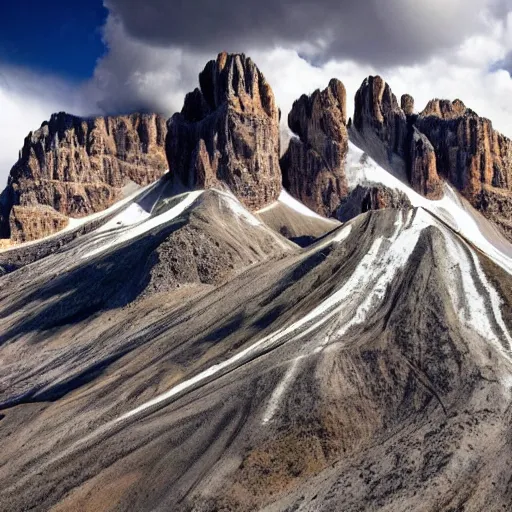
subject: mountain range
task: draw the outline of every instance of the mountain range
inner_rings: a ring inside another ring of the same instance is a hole
[[[512,142],[460,101],[434,99],[418,114],[410,94],[398,100],[382,77],[367,77],[355,95],[353,116],[348,115],[346,87],[335,77],[322,89],[296,99],[286,121],[293,136],[286,148],[280,142],[281,114],[270,85],[254,62],[245,55],[221,53],[200,72],[197,88],[185,97],[183,109],[167,120],[156,114],[138,113],[87,119],[60,112],[28,135],[0,199],[0,350],[0,510],[103,511],[445,511],[508,511],[512,502]]]

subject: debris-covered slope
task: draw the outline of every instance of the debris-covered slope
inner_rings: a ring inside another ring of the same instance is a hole
[[[2,418],[0,438],[7,440],[0,460],[0,506],[6,510],[500,510],[512,500],[509,427],[512,384],[510,275],[424,208],[369,211],[303,249],[278,236],[231,197],[213,190],[157,199],[146,219],[91,232],[58,253],[0,278]],[[208,240],[203,247],[234,254],[220,280],[202,280],[202,242],[187,246],[187,239]],[[189,269],[167,279],[180,255],[189,262]]]
[[[310,511],[465,512],[509,510],[512,499],[512,247],[506,237],[437,173],[438,144],[413,130],[413,98],[404,96],[400,105],[382,78],[366,80],[356,98],[358,112],[347,133],[344,89],[339,81],[297,102],[289,124],[301,139],[283,161],[289,191],[282,189],[279,165],[279,113],[270,87],[250,58],[222,53],[200,73],[200,88],[188,95],[182,112],[171,119],[166,143],[171,172],[104,211],[76,219],[60,232],[0,253],[0,511]],[[32,228],[59,227],[59,219],[46,215]],[[316,177],[312,183],[301,182],[300,176]]]

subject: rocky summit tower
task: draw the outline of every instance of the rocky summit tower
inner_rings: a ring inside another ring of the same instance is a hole
[[[263,75],[251,59],[242,54],[232,54],[220,53],[216,60],[209,61],[199,76],[200,87],[187,95],[181,112],[174,115],[169,121],[166,148],[169,165],[172,175],[179,177],[185,185],[198,188],[227,187],[252,211],[265,206],[276,200],[281,190],[279,127],[280,112],[276,105],[272,90]]]

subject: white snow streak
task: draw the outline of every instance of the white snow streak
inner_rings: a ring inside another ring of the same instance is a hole
[[[223,362],[216,364],[201,372],[194,377],[185,381],[174,387],[165,393],[158,396],[127,413],[118,418],[116,421],[120,421],[126,419],[162,402],[163,402],[192,387],[196,384],[232,366],[236,363],[243,360],[258,348],[269,342],[274,340],[275,338],[279,339],[280,331],[275,334],[272,334],[262,339]]]
[[[418,209],[412,219],[413,211],[399,212],[393,234],[388,238],[381,237],[375,240],[346,282],[335,292],[297,321],[266,336],[223,362],[215,364],[158,396],[121,416],[116,421],[124,420],[166,401],[223,371],[258,355],[286,339],[299,340],[316,330],[336,315],[339,315],[328,334],[312,349],[312,353],[317,353],[330,342],[333,335],[336,343],[353,326],[364,323],[384,298],[390,283],[405,265],[415,248],[421,233],[427,226],[435,226],[445,233],[449,256],[446,261],[459,261],[464,290],[463,297],[456,295],[456,282],[450,283],[450,292],[463,321],[483,338],[499,344],[499,337],[495,332],[486,305],[489,301],[479,291],[474,281],[473,266],[489,298],[493,316],[510,345],[511,339],[501,316],[501,301],[485,277],[477,258],[470,249],[472,256],[470,261],[461,241],[457,240],[446,228],[426,211]],[[262,422],[267,423],[272,418],[287,387],[296,374],[298,361],[288,371],[271,398]],[[347,232],[352,226],[348,226],[340,231]],[[407,215],[404,222],[403,215]]]
[[[445,227],[439,225],[444,235],[447,252],[446,262],[452,265],[451,269],[446,273],[449,281],[447,287],[454,306],[458,312],[460,320],[471,330],[478,333],[481,337],[490,341],[501,347],[500,339],[490,319],[489,308],[504,337],[507,341],[510,349],[512,348],[512,341],[501,315],[501,301],[497,293],[488,281],[476,256],[471,249],[464,247]],[[475,280],[473,268],[485,290],[485,296],[478,290]],[[469,250],[471,257],[467,256]]]
[[[262,421],[263,424],[267,424],[273,417],[277,409],[284,394],[296,376],[300,361],[304,358],[304,356],[300,356],[293,361],[288,370],[274,391],[270,399]]]
[[[246,209],[240,202],[232,193],[223,191],[218,189],[213,189],[223,198],[223,204],[227,206],[236,217],[241,219],[247,223],[253,226],[258,226],[262,225],[262,222]]]
[[[338,230],[331,240],[330,238],[329,244],[331,242],[333,242],[340,243],[347,239],[351,233],[352,231],[352,225],[347,225],[347,226],[343,228]]]
[[[337,221],[323,217],[310,209],[301,202],[292,197],[285,189],[283,189],[278,199],[278,202],[285,205],[304,216],[315,218],[324,221],[330,221],[337,224]]]
[[[413,206],[421,207],[442,219],[455,231],[459,233],[488,255],[496,263],[510,273],[512,273],[512,258],[500,251],[481,231],[479,226],[470,212],[466,210],[450,187],[445,184],[445,195],[441,200],[435,201],[427,199],[414,191],[407,185],[381,167],[366,154],[364,163],[360,162],[365,153],[349,141],[349,149],[346,168],[347,179],[351,188],[359,184],[363,185],[373,183],[380,183],[390,188],[399,190],[407,195]]]
[[[70,219],[73,225],[73,229],[78,226],[105,216],[118,210],[122,207],[131,202],[133,203],[128,208],[137,203],[134,201],[140,201],[154,188],[155,188],[160,184],[160,179],[136,191],[127,197],[115,203],[107,209],[78,219]],[[125,210],[113,218],[122,216],[126,210]],[[115,219],[111,219],[108,224],[109,224]]]
[[[121,421],[144,411],[153,406],[166,401],[215,375],[250,357],[259,349],[265,350],[281,341],[283,338],[291,336],[300,339],[319,327],[343,309],[349,302],[345,302],[346,298],[362,292],[366,293],[364,286],[371,278],[374,272],[380,269],[376,259],[380,256],[381,246],[386,239],[388,246],[392,239],[396,239],[399,235],[398,231],[401,227],[398,226],[391,239],[380,238],[373,244],[371,249],[363,258],[353,274],[344,286],[326,299],[319,305],[300,319],[289,326],[278,330],[265,337],[223,362],[216,364],[174,387],[165,393],[160,395],[119,417],[117,421]],[[410,234],[406,235],[403,245],[413,251],[417,237],[421,229],[410,229]],[[398,256],[403,259],[404,264],[407,259],[402,250]],[[391,268],[397,271],[400,265],[396,264]],[[423,216],[429,215],[422,211]],[[307,326],[306,330],[301,329]]]
[[[147,199],[151,199],[149,211],[145,210],[138,202],[134,202],[108,222],[95,231],[98,233],[130,226],[144,221],[151,217],[152,210],[159,201],[167,187],[165,184],[159,188],[161,189],[155,197],[151,196],[152,192],[157,192],[157,186],[154,187],[155,190],[150,192],[139,199],[139,203]],[[155,186],[162,182],[159,181],[155,182]]]
[[[141,222],[147,219],[151,216],[151,213],[146,211],[138,203],[132,203],[124,210],[102,226],[97,231],[98,233],[124,227],[127,227]]]
[[[222,200],[224,205],[227,206],[236,217],[241,220],[252,226],[261,228],[270,236],[286,251],[290,250],[290,246],[284,238],[271,229],[259,219],[245,208],[235,196],[229,191],[225,191],[217,189],[212,189],[216,191]]]
[[[82,258],[88,258],[96,255],[108,249],[110,249],[150,231],[156,227],[171,221],[182,213],[201,195],[203,191],[194,191],[182,195],[182,200],[176,205],[165,212],[157,216],[151,217],[146,220],[133,225],[129,225],[126,227],[121,227],[113,233],[105,233],[105,242],[83,255]]]
[[[473,250],[469,251],[481,283],[484,287],[488,295],[489,295],[490,303],[495,319],[507,340],[509,344],[509,349],[512,349],[512,339],[504,322],[501,312],[502,301],[494,287],[489,283],[478,258]]]
[[[257,211],[258,214],[263,213],[272,209],[279,205],[283,205],[293,210],[301,215],[323,221],[324,222],[328,222],[339,225],[339,223],[337,220],[324,217],[318,214],[310,209],[305,205],[301,202],[294,198],[283,188],[279,196],[277,201]]]
[[[353,326],[362,324],[370,314],[383,300],[390,284],[399,271],[404,267],[415,248],[421,232],[432,223],[430,216],[419,209],[413,223],[410,228],[403,228],[402,218],[399,214],[399,222],[395,223],[396,231],[387,241],[390,245],[387,251],[380,255],[378,264],[375,260],[379,253],[374,251],[374,260],[372,266],[373,272],[367,272],[363,267],[360,271],[360,279],[352,280],[352,276],[344,287],[348,294],[356,293],[358,289],[365,290],[371,289],[364,293],[364,299],[356,309],[355,314],[351,314],[347,322],[340,328],[336,334],[340,338]],[[407,225],[411,212],[409,212],[405,224]]]

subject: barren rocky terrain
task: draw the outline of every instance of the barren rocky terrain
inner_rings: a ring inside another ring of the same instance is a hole
[[[356,98],[357,117],[347,124],[344,85],[334,79],[327,89],[300,98],[289,117],[290,126],[299,137],[283,159],[284,189],[279,162],[279,113],[270,87],[254,63],[243,55],[220,54],[199,76],[200,88],[188,95],[182,111],[171,118],[166,145],[171,170],[163,175],[162,166],[143,172],[150,159],[131,152],[143,177],[119,200],[81,211],[82,217],[53,228],[42,239],[19,244],[5,243],[0,259],[0,511],[195,511],[498,512],[512,509],[512,246],[491,208],[510,221],[507,212],[495,202],[481,209],[472,194],[437,164],[461,141],[450,137],[451,149],[440,144],[439,133],[466,125],[490,133],[498,145],[509,143],[461,103],[434,102],[418,117],[410,95],[398,102],[388,85],[377,76],[365,81]],[[490,158],[502,153],[499,189],[507,197],[506,150],[477,145],[472,148]],[[57,147],[47,154],[59,172],[68,169]],[[39,190],[36,183],[13,182],[12,190]],[[79,140],[66,131],[65,148]],[[89,125],[70,119],[77,133]],[[417,122],[430,134],[431,141],[413,125]],[[32,217],[27,227],[44,230]],[[450,168],[460,178],[467,167]],[[156,151],[162,157],[162,129]],[[486,180],[472,185],[486,191]],[[114,189],[125,187],[121,174]]]
[[[274,208],[282,224],[287,217],[306,224],[316,217],[280,204],[254,216],[227,192],[214,191],[163,194],[134,222],[125,210],[99,228],[65,245],[61,250],[0,278],[1,350],[0,435],[4,441],[0,471],[1,510],[506,510],[512,498],[510,464],[510,400],[512,383],[510,273],[423,208],[388,209],[362,214],[342,226],[315,233],[303,249],[263,223]]]

